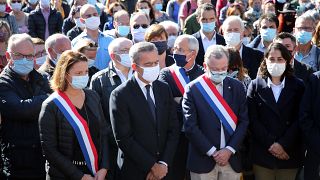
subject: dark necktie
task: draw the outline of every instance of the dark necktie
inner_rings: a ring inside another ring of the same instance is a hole
[[[153,117],[155,122],[156,118],[155,106],[150,94],[150,88],[151,86],[149,85],[144,86],[146,87],[147,93],[146,92],[147,96],[147,101]]]

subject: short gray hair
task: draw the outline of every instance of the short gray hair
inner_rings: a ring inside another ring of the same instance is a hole
[[[7,51],[10,52],[12,52],[13,47],[17,45],[17,44],[25,41],[29,41],[34,47],[33,42],[31,36],[25,33],[21,34],[14,34],[9,38],[8,43]]]
[[[117,38],[111,41],[111,42],[108,47],[108,51],[109,53],[113,53],[114,51],[118,51],[118,50],[120,47],[121,42],[127,42],[131,44],[133,44],[132,41],[129,40],[129,39],[122,37],[118,37],[120,38]]]
[[[212,45],[208,47],[204,57],[204,61],[207,65],[208,64],[211,58],[214,57],[216,59],[223,59],[221,58],[225,55],[229,60],[229,54],[227,48],[221,45]]]
[[[45,49],[47,53],[48,54],[49,54],[48,49],[53,47],[56,43],[58,40],[65,39],[70,41],[70,39],[66,36],[62,34],[56,33],[58,34],[54,34],[50,36],[49,36],[45,42]]]
[[[176,23],[172,21],[166,20],[168,21],[164,21],[158,24],[162,25],[165,29],[166,29],[170,27],[174,27],[177,31],[178,33],[179,31],[179,25]]]
[[[184,34],[179,36],[178,36],[175,42],[174,46],[176,46],[176,43],[180,41],[185,38],[189,39],[188,40],[189,51],[190,50],[192,50],[198,52],[199,50],[199,43],[198,41],[194,36],[186,34]]]
[[[153,43],[147,42],[140,42],[135,44],[130,48],[129,55],[132,62],[133,63],[138,63],[138,62],[140,59],[140,53],[148,52],[152,52],[154,51],[158,52],[156,47]]]
[[[305,13],[300,16],[298,17],[297,18],[295,22],[295,28],[297,23],[299,21],[311,21],[313,25],[314,29],[316,27],[316,23],[314,17],[312,17],[309,13]]]
[[[229,18],[228,16],[224,22],[223,21],[222,28],[222,29],[225,34],[226,28],[226,27],[229,23],[234,22],[239,22],[240,24],[240,28],[242,32],[243,32],[245,28],[244,25],[243,21],[242,20],[239,16],[229,16]]]

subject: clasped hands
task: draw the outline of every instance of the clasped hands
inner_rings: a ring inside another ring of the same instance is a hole
[[[279,143],[276,142],[272,144],[268,150],[272,155],[281,160],[288,160],[290,158],[288,154],[287,154],[283,148]]]
[[[168,171],[168,167],[166,165],[158,163],[155,163],[151,169],[151,170],[148,174],[146,178],[146,180],[159,180],[163,178],[167,175]]]
[[[84,175],[81,180],[104,180],[107,173],[107,169],[101,169],[96,173],[95,177],[92,177],[92,176],[88,174],[84,174]]]
[[[212,156],[213,156],[214,159],[219,166],[225,166],[227,165],[230,158],[232,154],[232,153],[229,149],[225,148],[218,151],[215,151]]]

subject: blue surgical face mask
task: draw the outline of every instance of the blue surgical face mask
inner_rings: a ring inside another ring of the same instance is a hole
[[[18,60],[14,60],[13,63],[12,70],[18,74],[24,76],[28,74],[33,70],[34,66],[34,62],[33,60],[29,60],[25,58]]]
[[[300,44],[307,44],[310,40],[311,42],[312,36],[312,32],[302,31],[295,33],[297,40]]]
[[[206,23],[202,23],[201,21],[200,26],[201,24],[201,29],[205,32],[207,33],[212,32],[215,30],[215,22]]]
[[[186,59],[186,55],[175,54],[174,52],[173,57],[175,62],[178,67],[183,67],[188,63]]]
[[[233,71],[232,73],[228,73],[228,76],[233,78],[237,78],[238,74],[239,71]]]
[[[118,26],[118,33],[121,37],[125,37],[129,34],[130,30],[130,26]]]
[[[81,76],[72,76],[72,81],[71,86],[75,89],[83,89],[87,86],[89,79],[88,73],[87,75]]]
[[[93,59],[88,59],[88,68],[90,68],[94,66],[95,62],[95,60]]]
[[[222,72],[215,71],[211,71],[211,78],[214,82],[218,84],[222,82],[227,76],[228,72],[227,74],[227,71],[220,71]]]
[[[273,40],[275,37],[277,32],[276,29],[272,28],[268,28],[266,29],[260,29],[260,33],[263,40],[269,42],[273,41]]]
[[[154,8],[158,11],[161,11],[163,9],[163,5],[160,3],[156,3],[158,4],[155,4]]]

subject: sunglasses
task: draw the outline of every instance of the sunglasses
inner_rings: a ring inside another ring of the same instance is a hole
[[[136,24],[132,27],[135,29],[139,29],[141,26],[143,29],[147,29],[148,27],[148,25],[147,24],[143,24],[139,25],[141,24]]]
[[[12,0],[11,3],[21,3],[21,1],[18,1]]]

